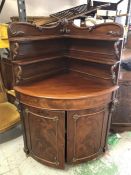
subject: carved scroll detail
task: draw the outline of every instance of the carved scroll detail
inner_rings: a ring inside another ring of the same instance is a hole
[[[64,34],[66,34],[70,33],[70,29],[67,28],[69,27],[67,27],[69,23],[67,19],[63,19],[60,21],[63,27],[64,28],[60,29],[60,32]]]
[[[115,111],[116,107],[119,103],[119,102],[117,98],[114,98],[112,102],[111,110],[111,114],[112,113]]]
[[[114,45],[115,53],[117,60],[119,60],[120,53],[119,48],[120,41],[117,41],[117,43],[116,41]]]
[[[116,69],[118,65],[120,62],[121,61],[119,61],[115,63],[111,68],[112,79],[114,84],[118,83],[117,82]]]
[[[37,24],[32,24],[32,26],[39,30],[41,33],[44,29],[44,27],[36,25]]]
[[[96,30],[96,26],[94,25],[95,26],[90,26],[88,29],[89,32],[92,32],[95,28]]]
[[[25,34],[24,31],[16,31],[12,30],[10,24],[9,26],[9,32],[10,32],[12,36],[23,36]]]
[[[22,78],[22,70],[21,66],[17,66],[15,69],[15,74],[16,80],[16,84],[19,84]]]
[[[120,32],[112,31],[108,31],[107,34],[109,35],[113,35],[111,36],[117,37],[121,36],[121,33]]]
[[[13,54],[13,61],[15,59],[18,54],[20,46],[19,47],[19,42],[18,44],[17,42],[13,44],[12,52]]]
[[[79,116],[80,115],[76,114],[74,116],[73,114],[73,119],[76,120],[78,120]]]

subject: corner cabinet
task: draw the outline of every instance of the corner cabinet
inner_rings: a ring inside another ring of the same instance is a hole
[[[41,27],[32,25],[27,23],[13,23],[9,25],[9,37],[11,52],[11,61],[13,72],[13,87],[16,93],[18,107],[21,113],[21,117],[23,129],[24,147],[26,154],[32,156],[33,158],[46,165],[63,169],[65,164],[76,164],[90,160],[105,152],[107,148],[107,138],[110,127],[111,117],[116,101],[116,91],[118,88],[118,79],[119,67],[123,37],[123,28],[121,25],[114,23],[110,23],[102,24],[90,27],[76,27],[73,23],[66,20],[49,27],[45,26]]]

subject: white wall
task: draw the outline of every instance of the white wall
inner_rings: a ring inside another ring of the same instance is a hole
[[[82,4],[87,3],[87,0],[51,0],[25,0],[26,4],[26,12],[28,16],[46,16],[52,13],[63,10],[67,8],[73,7],[74,6]],[[11,16],[18,16],[17,1],[18,0],[6,0],[2,13],[0,15],[0,22],[9,22]],[[113,3],[120,1],[118,0],[101,0],[99,1],[108,2],[115,2]],[[124,0],[124,2],[122,4],[122,8],[124,11],[124,7],[125,7],[128,0]],[[3,0],[0,0],[0,4],[1,2]]]
[[[88,1],[84,0],[51,0],[25,0],[26,4],[26,12],[28,16],[46,16],[52,13],[68,8],[85,3]],[[4,7],[1,14],[0,15],[0,22],[9,22],[11,16],[16,16],[18,15],[17,0],[6,0]],[[1,0],[0,0],[0,4],[1,2]]]

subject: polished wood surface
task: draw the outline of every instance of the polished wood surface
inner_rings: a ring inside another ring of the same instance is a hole
[[[118,88],[117,86],[113,86],[111,82],[106,80],[101,79],[92,77],[93,76],[87,76],[85,77],[81,75],[78,73],[71,71],[70,72],[58,75],[52,76],[42,81],[37,82],[28,85],[18,86],[14,87],[15,90],[23,94],[25,94],[31,96],[39,97],[43,98],[58,99],[76,99],[90,97],[102,95],[113,91],[117,89]]]
[[[23,111],[25,118],[23,119],[25,124],[27,140],[28,150],[29,148],[30,152],[35,159],[47,165],[54,166],[52,167],[64,168],[64,164],[65,146],[65,112],[63,111],[51,111],[33,108],[31,107],[23,106]]]
[[[100,105],[104,105],[105,102],[110,103],[111,101],[112,96],[112,92],[118,89],[118,85],[114,86],[113,87],[112,82],[98,78],[94,78],[94,77],[88,75],[84,76],[81,74],[76,72],[70,71],[71,72],[60,74],[62,75],[55,75],[43,80],[36,83],[37,82],[27,85],[13,87],[16,91],[16,92],[20,93],[19,96],[20,102],[29,105],[39,108],[51,109],[66,110],[70,110],[87,109],[99,106]]]
[[[104,106],[94,109],[78,111],[74,111],[68,112],[67,117],[68,124],[67,127],[67,138],[68,136],[67,145],[67,163],[72,163],[77,164],[75,163],[83,162],[86,160],[90,160],[90,159],[95,157],[102,153],[105,148],[106,144],[105,142],[106,132],[108,117],[108,112],[109,108],[108,106]]]
[[[24,149],[26,153],[42,163],[53,167],[62,168],[63,170],[65,162],[72,164],[80,163],[92,159],[105,152],[107,148],[106,142],[110,126],[111,116],[115,104],[116,98],[115,92],[118,88],[118,84],[117,84],[123,36],[123,28],[120,24],[112,23],[102,24],[90,27],[76,27],[73,23],[66,20],[58,22],[55,26],[45,27],[36,26],[25,23],[12,23],[9,27],[9,36],[11,51],[11,57],[13,68],[13,85],[16,92],[17,102],[18,107],[21,112],[21,117],[23,129]]]
[[[9,32],[9,37],[13,67],[13,85],[25,84],[29,82],[36,81],[42,79],[48,75],[57,73],[60,69],[68,69],[67,65],[68,61],[73,59],[83,61],[90,63],[96,63],[96,65],[90,66],[94,69],[103,65],[103,71],[105,75],[105,70],[107,70],[106,73],[108,73],[109,78],[111,78],[111,68],[114,64],[120,60],[122,43],[123,33],[123,29],[121,25],[114,23],[108,23],[100,25],[89,27],[79,27],[74,25],[73,22],[69,22],[65,20],[65,21],[59,23],[54,26],[46,27],[35,26],[27,23],[14,23],[10,24],[8,34]],[[66,61],[63,63],[64,59]],[[33,69],[35,71],[30,71]]]

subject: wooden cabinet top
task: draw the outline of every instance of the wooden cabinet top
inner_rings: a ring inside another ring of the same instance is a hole
[[[49,27],[39,26],[34,25],[27,23],[14,23],[10,24],[8,31],[9,39],[11,41],[21,41],[40,40],[54,39],[61,38],[71,38],[84,39],[103,40],[107,40],[111,41],[122,40],[123,38],[123,29],[122,25],[115,23],[108,23],[100,24],[92,26],[84,27],[80,27],[76,26],[73,22],[69,22],[65,20],[65,21],[58,22],[56,25],[53,25]]]
[[[81,75],[78,73],[70,71],[71,72],[55,75],[54,75],[51,77],[45,79],[36,83],[27,84],[24,86],[18,86],[14,89],[24,94],[31,96],[44,98],[53,99],[79,99],[98,96],[108,93],[117,89],[119,87],[117,86],[112,86],[112,84],[110,81],[97,78],[90,76],[85,76]]]

